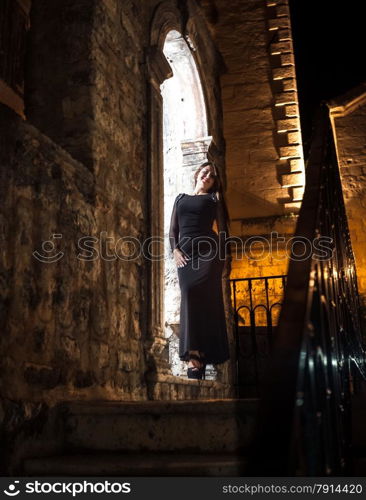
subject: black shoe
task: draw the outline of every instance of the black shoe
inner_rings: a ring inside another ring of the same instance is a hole
[[[190,354],[189,357],[190,361],[192,359],[199,361],[202,365],[201,367],[189,367],[187,370],[187,377],[190,379],[194,379],[198,380],[205,379],[205,373],[206,365],[204,362],[204,358],[202,358],[194,354]]]

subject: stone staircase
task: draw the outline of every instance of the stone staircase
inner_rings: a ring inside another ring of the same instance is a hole
[[[238,400],[224,400],[119,402],[87,402],[69,403],[64,406],[63,419],[64,444],[62,452],[54,456],[27,458],[24,462],[24,474],[31,476],[127,476],[239,476],[243,474],[246,453],[252,437],[255,423],[258,400],[254,399]]]

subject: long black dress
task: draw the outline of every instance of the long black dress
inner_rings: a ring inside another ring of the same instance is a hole
[[[214,193],[209,193],[201,195],[189,195],[182,193],[176,197],[172,212],[169,236],[171,251],[178,247],[189,259],[185,265],[177,268],[181,295],[180,314],[179,355],[180,359],[187,361],[189,357],[189,351],[196,350],[204,353],[207,363],[219,364],[229,359],[229,353],[226,324],[222,291],[222,273],[224,265],[224,258],[219,259],[219,237],[212,228],[213,222],[217,217],[217,209],[219,201]]]

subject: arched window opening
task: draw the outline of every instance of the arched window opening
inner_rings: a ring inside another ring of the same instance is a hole
[[[175,197],[181,192],[192,194],[194,187],[193,174],[196,168],[207,159],[207,151],[212,138],[208,136],[206,109],[202,87],[194,58],[185,40],[177,30],[171,30],[166,36],[163,51],[173,71],[173,77],[165,80],[161,87],[161,92],[163,99],[163,134],[164,168],[164,224],[165,246],[164,289],[164,324],[165,334],[169,344],[169,358],[173,375],[183,375],[186,370],[185,364],[180,361],[178,353],[179,337],[180,294],[177,271],[174,261],[170,256],[168,236],[170,217]]]

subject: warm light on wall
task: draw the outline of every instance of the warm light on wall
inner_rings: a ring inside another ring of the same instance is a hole
[[[275,257],[271,252],[261,253],[260,258],[256,259],[255,253],[253,251],[251,257],[239,255],[239,259],[233,254],[231,279],[240,278],[261,278],[268,277],[268,297],[270,307],[275,304],[281,302],[283,298],[284,289],[282,281],[277,279],[273,279],[274,276],[287,275],[288,259],[287,255],[284,250],[277,252]],[[252,304],[250,304],[250,294],[248,282],[238,282],[236,288],[236,299],[238,305],[246,305],[240,310],[239,317],[239,326],[250,326],[250,315],[248,307],[255,308],[255,322],[256,326],[265,326],[267,323],[267,316],[266,309],[260,306],[267,303],[265,286],[263,280],[252,281],[252,287],[251,291],[252,299]],[[280,310],[280,306],[274,306],[271,310],[273,326],[277,325]]]

